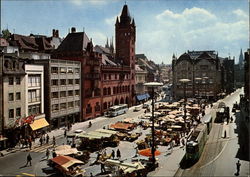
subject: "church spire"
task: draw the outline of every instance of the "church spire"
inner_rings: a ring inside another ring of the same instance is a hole
[[[130,24],[131,20],[130,14],[128,8],[129,7],[125,4],[123,7],[122,12],[120,18],[120,23],[125,24]]]
[[[107,41],[105,47],[105,48],[109,48],[109,45],[108,38],[107,36]]]
[[[242,65],[244,61],[242,60],[244,60],[243,56],[242,47],[241,49],[239,59],[239,64]]]

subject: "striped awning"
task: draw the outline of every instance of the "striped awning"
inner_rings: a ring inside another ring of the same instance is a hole
[[[46,120],[45,118],[40,118],[42,119],[33,120],[35,121],[31,124],[29,124],[32,130],[35,130],[43,128],[47,126],[49,126],[49,124]]]

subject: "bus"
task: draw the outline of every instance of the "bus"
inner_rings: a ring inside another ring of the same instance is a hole
[[[205,124],[199,124],[192,133],[191,135],[188,139],[186,146],[186,160],[192,162],[197,162],[200,157],[203,151],[203,149],[206,143],[207,139],[207,125]]]
[[[119,104],[121,105],[116,105],[109,108],[107,114],[107,116],[112,117],[119,116],[117,115],[125,114],[128,110],[128,105],[126,104]]]

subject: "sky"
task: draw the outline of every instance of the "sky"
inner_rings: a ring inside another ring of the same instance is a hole
[[[52,36],[52,29],[58,29],[60,37],[66,37],[71,27],[75,27],[78,32],[85,31],[89,38],[92,38],[94,45],[105,45],[107,38],[115,37],[115,21],[117,16],[120,15],[123,5],[127,3],[131,16],[135,19],[136,27],[136,54],[144,53],[150,59],[157,63],[171,64],[172,56],[174,52],[178,57],[186,51],[199,50],[216,50],[221,57],[234,56],[237,64],[241,47],[244,53],[249,47],[249,0],[125,0],[27,0],[1,0],[1,30],[7,28],[13,33],[25,35],[29,35],[30,33]]]

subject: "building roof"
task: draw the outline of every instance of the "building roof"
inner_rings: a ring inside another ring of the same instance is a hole
[[[72,33],[69,33],[56,50],[57,52],[64,51],[68,51],[72,52],[79,51],[85,51],[87,47],[87,46],[90,41],[88,37],[85,32],[76,32]]]
[[[38,37],[37,35],[25,36],[17,34],[12,34],[10,40],[9,39],[10,46],[15,46],[19,47],[21,50],[34,51],[49,51],[53,49],[49,41],[50,40],[46,38],[46,36],[39,35]]]

